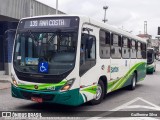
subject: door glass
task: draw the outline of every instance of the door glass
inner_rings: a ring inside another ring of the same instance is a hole
[[[95,36],[90,35],[83,33],[81,37],[81,41],[80,56],[80,76],[81,76],[90,69],[96,64],[96,40]]]

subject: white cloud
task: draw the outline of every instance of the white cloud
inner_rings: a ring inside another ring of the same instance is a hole
[[[59,9],[68,14],[80,14],[89,16],[98,20],[101,21],[104,19],[104,13],[103,6],[105,5],[109,6],[109,9],[107,11],[107,19],[109,20],[108,23],[114,25],[118,27],[122,27],[123,25],[123,28],[129,31],[133,31],[133,34],[138,34],[140,30],[142,34],[144,30],[143,24],[144,26],[144,21],[148,20],[148,33],[154,36],[158,35],[157,34],[157,27],[160,26],[160,17],[159,19],[160,14],[159,9],[160,1],[158,0],[110,0],[58,0],[59,2]],[[56,6],[56,0],[37,0],[55,8]]]

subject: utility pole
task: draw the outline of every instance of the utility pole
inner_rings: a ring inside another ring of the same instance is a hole
[[[103,8],[105,12],[104,15],[104,19],[102,20],[104,23],[108,21],[106,18],[106,12],[108,8],[108,6],[104,6]]]
[[[58,0],[56,0],[56,14],[58,14]]]
[[[144,34],[147,34],[147,21],[144,21]]]

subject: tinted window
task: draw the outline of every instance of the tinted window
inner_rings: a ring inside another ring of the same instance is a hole
[[[83,33],[81,37],[81,41],[80,56],[80,74],[79,72],[80,76],[81,76],[94,66],[96,63],[96,40],[95,36],[90,35],[86,34]]]
[[[133,59],[138,58],[136,56],[137,52],[136,47],[136,41],[135,40],[131,40],[131,51],[130,49],[131,53],[131,58]]]
[[[142,46],[141,42],[137,42],[137,58],[141,59],[142,57]]]
[[[111,37],[111,54],[112,58],[117,59],[121,58],[121,36],[116,34],[112,34]]]
[[[124,37],[122,37],[122,57],[126,59],[130,58],[130,47],[129,49],[130,45],[129,47],[130,40],[128,38]]]
[[[110,58],[110,32],[104,31],[101,30],[100,33],[100,52],[99,50],[100,54],[100,58],[105,59],[106,58]]]
[[[142,43],[142,58],[145,59],[146,59],[146,44],[144,43]]]

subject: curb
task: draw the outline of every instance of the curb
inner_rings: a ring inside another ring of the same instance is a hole
[[[0,83],[10,83],[10,80],[0,80]]]
[[[0,75],[0,83],[6,83],[11,81],[11,76],[7,75]]]
[[[11,88],[11,84],[8,82],[6,83],[0,83],[0,90],[8,89]]]
[[[0,90],[3,90],[11,88],[12,87],[7,87],[3,88],[0,88]]]

